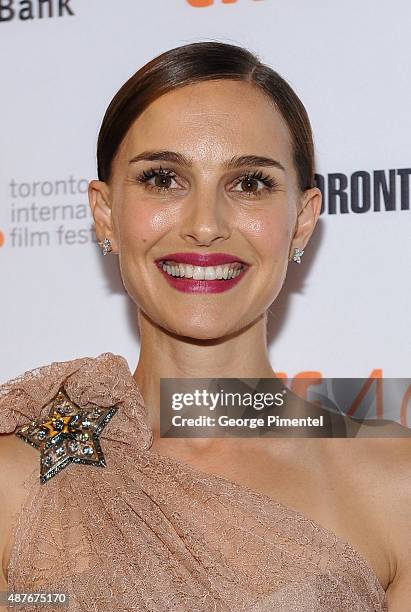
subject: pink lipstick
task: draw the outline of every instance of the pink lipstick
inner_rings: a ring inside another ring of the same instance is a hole
[[[155,264],[171,286],[180,291],[192,293],[219,293],[229,290],[239,283],[250,266],[246,262],[234,255],[223,253],[215,253],[201,254],[190,252],[192,253],[170,253],[155,260]],[[227,278],[233,274],[234,278]]]

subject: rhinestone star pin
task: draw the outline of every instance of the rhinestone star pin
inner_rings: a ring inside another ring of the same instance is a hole
[[[105,459],[99,441],[99,435],[118,409],[114,406],[108,408],[94,407],[87,409],[82,408],[69,399],[63,388],[60,388],[56,396],[51,400],[49,413],[46,418],[33,420],[30,424],[19,426],[14,433],[23,440],[40,451],[40,480],[42,485],[70,463],[78,463],[106,467]]]

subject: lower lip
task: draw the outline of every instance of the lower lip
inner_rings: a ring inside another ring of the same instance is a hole
[[[172,287],[182,292],[193,293],[221,293],[229,290],[239,283],[247,272],[248,266],[235,278],[226,280],[200,280],[185,278],[174,277],[167,274],[162,268],[160,263],[156,262],[156,265],[160,271]]]

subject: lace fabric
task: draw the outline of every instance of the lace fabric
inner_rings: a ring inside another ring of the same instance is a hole
[[[62,385],[71,399],[80,406],[97,405],[106,407],[116,405],[120,408],[99,436],[108,467],[71,464],[44,484],[40,484],[38,468],[25,480],[26,500],[16,523],[8,571],[9,591],[67,592],[70,599],[69,610],[73,612],[153,611],[206,612],[269,612],[388,612],[386,595],[372,568],[358,552],[335,534],[299,512],[247,487],[218,476],[207,474],[171,457],[165,457],[150,449],[153,438],[142,396],[124,358],[109,352],[94,358],[87,357],[65,362],[55,362],[28,372],[0,386],[0,433],[13,432],[17,426],[47,414],[46,406]],[[54,606],[22,605],[24,611],[52,610]]]

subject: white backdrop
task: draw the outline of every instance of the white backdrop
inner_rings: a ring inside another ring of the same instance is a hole
[[[411,160],[410,149],[411,39],[409,32],[411,5],[405,0],[330,3],[323,0],[284,2],[277,0],[120,0],[60,0],[62,16],[58,16],[58,0],[49,3],[54,15],[50,18],[45,4],[41,20],[36,2],[19,17],[19,2],[3,2],[0,25],[1,78],[0,117],[1,122],[0,209],[1,350],[0,377],[3,381],[36,366],[109,351],[125,356],[133,370],[138,360],[139,342],[134,307],[122,287],[115,256],[103,258],[92,234],[86,191],[87,181],[95,177],[95,143],[106,105],[124,81],[151,58],[172,47],[200,40],[218,40],[246,46],[287,79],[301,97],[310,115],[316,144],[318,174],[325,179],[325,209],[300,266],[291,262],[285,287],[270,311],[270,354],[273,368],[292,377],[303,371],[319,371],[324,377],[366,377],[376,369],[385,377],[409,377],[411,360],[410,315],[411,218],[409,209]],[[336,201],[337,214],[329,214],[328,179],[335,172],[347,176],[346,213],[340,212],[340,199]],[[355,178],[358,171],[369,173],[370,187],[369,211],[354,212],[365,205],[363,183]],[[374,181],[374,172],[381,170],[391,182],[391,199]],[[360,186],[359,200],[353,197],[351,181]],[[380,199],[380,211],[373,210]]]

